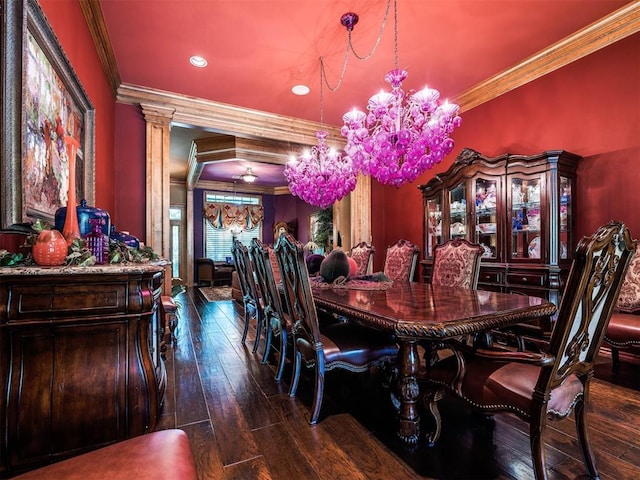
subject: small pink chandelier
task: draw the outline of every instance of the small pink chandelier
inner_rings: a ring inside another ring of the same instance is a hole
[[[285,167],[284,174],[289,184],[289,188],[292,194],[300,198],[307,203],[322,208],[327,208],[353,191],[356,185],[356,177],[351,160],[347,157],[343,157],[342,153],[328,147],[325,141],[327,133],[323,131],[319,131],[315,134],[319,144],[304,152],[298,159],[293,158]]]
[[[453,150],[454,142],[449,136],[461,123],[458,105],[446,102],[439,103],[439,92],[431,88],[425,88],[417,92],[405,94],[401,87],[408,74],[405,70],[398,69],[397,40],[397,1],[394,0],[395,30],[395,60],[396,68],[385,75],[385,79],[392,87],[391,93],[381,92],[371,97],[367,106],[368,114],[355,109],[343,115],[344,124],[340,133],[348,140],[345,149],[346,156],[350,158],[356,170],[375,178],[381,183],[400,187],[406,183],[415,181],[420,174],[434,166]]]
[[[325,142],[327,135],[326,131],[321,130],[314,133],[319,143],[296,158],[292,158],[285,167],[284,174],[289,184],[289,191],[307,203],[325,209],[355,190],[357,173],[350,158],[331,148]],[[320,122],[321,128],[323,123],[323,85],[326,81],[323,58],[320,56]],[[339,86],[342,80],[342,75],[337,85],[332,87],[327,83],[328,89],[335,91]],[[343,70],[346,65],[347,56],[346,54]]]

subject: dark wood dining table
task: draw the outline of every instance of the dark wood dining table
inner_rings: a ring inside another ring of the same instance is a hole
[[[398,436],[407,443],[416,443],[420,436],[420,418],[418,404],[420,393],[418,382],[420,359],[418,343],[423,341],[440,342],[464,335],[469,335],[532,321],[552,315],[556,312],[556,306],[545,299],[521,295],[479,290],[471,290],[434,287],[429,284],[414,282],[395,282],[389,289],[350,289],[347,284],[331,288],[312,287],[315,304],[323,309],[345,317],[366,326],[395,333],[399,347],[398,367],[399,373],[397,386],[400,398]],[[436,417],[437,428],[426,436],[430,443],[434,443],[439,435],[440,419]]]

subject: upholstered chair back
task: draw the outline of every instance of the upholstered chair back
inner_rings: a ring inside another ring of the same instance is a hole
[[[619,311],[631,313],[640,312],[640,254],[634,254],[626,274],[621,288],[616,307]]]
[[[356,275],[364,275],[372,272],[373,255],[375,251],[375,248],[363,241],[351,249],[350,256],[355,260],[357,267]]]
[[[386,251],[385,260],[383,271],[386,276],[396,281],[412,281],[414,276],[420,251],[419,247],[407,240],[401,239],[395,244],[388,247]]]
[[[431,279],[431,284],[435,286],[442,286],[469,289],[476,289],[480,270],[480,262],[484,249],[479,245],[471,243],[463,239],[453,239],[436,246],[434,253],[433,269]]]

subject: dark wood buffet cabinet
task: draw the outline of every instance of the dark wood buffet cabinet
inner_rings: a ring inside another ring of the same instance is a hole
[[[482,257],[478,288],[543,297],[558,305],[571,264],[576,243],[574,220],[578,205],[574,194],[577,164],[581,157],[562,150],[547,151],[531,156],[508,154],[490,158],[466,147],[446,172],[437,175],[426,184],[419,186],[423,196],[424,212],[423,278],[430,282],[434,246],[454,238],[462,238],[481,245],[485,251]],[[534,326],[532,334],[545,336],[550,332],[551,323]]]
[[[0,400],[1,437],[0,444],[0,476],[11,476],[34,467],[148,432],[155,428],[164,396],[166,374],[160,354],[160,334],[161,322],[158,304],[161,293],[164,271],[163,264],[133,264],[84,267],[36,267],[0,268],[0,377],[2,381]]]

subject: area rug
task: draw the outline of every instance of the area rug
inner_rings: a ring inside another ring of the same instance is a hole
[[[199,290],[206,300],[210,302],[229,300],[233,299],[232,298],[231,294],[232,288],[228,286],[223,286],[219,287],[199,287]]]

